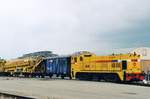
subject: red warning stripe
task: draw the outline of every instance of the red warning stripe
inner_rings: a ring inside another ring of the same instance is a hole
[[[100,63],[113,62],[118,62],[118,60],[98,60],[94,62]]]

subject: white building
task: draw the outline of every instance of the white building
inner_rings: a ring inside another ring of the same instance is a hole
[[[140,47],[142,48],[137,48],[131,51],[131,53],[134,53],[135,52],[140,55],[142,60],[150,60],[150,48],[148,47]]]
[[[132,51],[133,54],[135,52],[141,56],[141,62],[142,68],[145,73],[150,74],[150,48],[146,47],[140,47],[142,48],[137,48]]]

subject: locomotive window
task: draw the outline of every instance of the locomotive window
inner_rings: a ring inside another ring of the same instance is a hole
[[[77,57],[76,58],[75,56],[74,61],[77,62]]]
[[[80,61],[83,61],[83,57],[80,57]]]
[[[84,55],[84,57],[91,57],[93,55]]]

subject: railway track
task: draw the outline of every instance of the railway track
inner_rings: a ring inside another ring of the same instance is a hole
[[[103,82],[112,83],[126,85],[130,85],[139,86],[150,87],[150,83],[146,83],[146,84],[142,82],[117,82],[107,81],[101,80],[103,81],[95,81],[94,79],[94,82]],[[78,81],[80,81],[79,79]],[[85,81],[85,80],[84,79],[84,81]],[[87,79],[87,81],[88,81],[88,80]]]
[[[141,86],[150,87],[150,83],[144,84],[146,83],[140,82],[115,82],[107,81],[101,80],[103,81],[91,80],[75,80],[71,79],[74,81],[86,81],[99,82],[106,82],[113,83],[126,85],[130,85]],[[58,79],[60,80],[60,78],[37,78],[37,80],[53,80],[51,79],[55,80],[59,80]],[[10,77],[13,78],[21,78],[22,79],[27,77]],[[69,79],[61,79],[64,80],[71,80]],[[8,79],[7,77],[5,77],[9,80],[9,76]],[[34,78],[34,77],[33,76],[33,78]]]
[[[139,82],[120,82],[116,84],[130,85],[139,86],[150,87],[150,84],[146,84]]]
[[[1,93],[0,91],[0,99],[36,99],[34,98],[28,97],[15,95],[6,93]]]

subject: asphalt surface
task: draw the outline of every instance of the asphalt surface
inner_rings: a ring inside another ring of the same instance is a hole
[[[150,87],[137,86],[131,85],[126,85],[111,83],[101,82],[87,81],[67,80],[51,79],[47,79],[23,78],[15,78],[1,77],[0,80],[0,92],[3,93],[12,94],[17,95],[24,96],[41,99],[149,99],[150,97]]]

